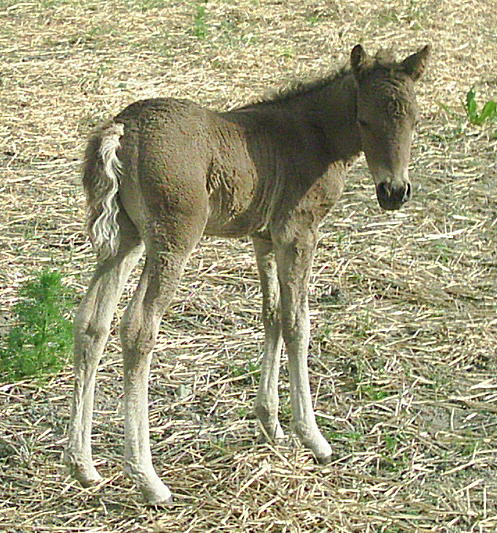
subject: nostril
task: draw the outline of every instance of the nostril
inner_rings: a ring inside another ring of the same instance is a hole
[[[405,187],[405,191],[403,196],[402,201],[405,202],[409,200],[411,198],[412,192],[411,184],[408,182]]]
[[[386,182],[382,182],[377,186],[378,192],[378,193],[382,195],[383,196],[388,196],[390,195],[390,191],[388,186]]]

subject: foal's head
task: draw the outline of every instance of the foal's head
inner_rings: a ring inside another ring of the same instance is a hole
[[[401,62],[396,62],[386,56],[370,58],[361,46],[357,44],[351,52],[351,64],[357,86],[357,120],[360,133],[361,144],[376,185],[377,198],[381,207],[388,210],[397,209],[411,197],[411,186],[408,175],[408,166],[413,134],[418,115],[418,110],[413,86],[415,81],[420,78],[425,68],[431,48],[426,46]]]

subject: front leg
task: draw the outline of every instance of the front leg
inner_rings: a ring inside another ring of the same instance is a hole
[[[309,380],[307,361],[310,332],[310,324],[308,304],[308,287],[312,263],[317,240],[316,232],[309,228],[290,241],[280,242],[275,245],[276,258],[280,285],[281,297],[282,329],[283,337],[288,353],[291,403],[295,429],[297,435],[302,444],[312,450],[318,461],[324,463],[329,462],[331,455],[331,447],[318,428],[315,418]]]
[[[280,362],[283,339],[282,338],[280,308],[280,293],[276,265],[272,243],[269,241],[254,237],[253,240],[263,299],[262,314],[265,335],[263,359],[261,366],[261,373],[255,408],[256,414],[261,424],[264,437],[269,440],[282,439],[284,435],[278,419],[278,385]]]

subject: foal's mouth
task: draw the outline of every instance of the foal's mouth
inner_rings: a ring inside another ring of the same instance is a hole
[[[411,185],[409,182],[401,184],[399,187],[386,182],[381,182],[376,187],[376,191],[378,202],[382,209],[387,210],[397,210],[412,197],[412,191]]]

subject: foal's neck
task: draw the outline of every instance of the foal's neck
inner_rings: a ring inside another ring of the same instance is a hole
[[[324,85],[313,90],[299,98],[295,98],[296,111],[315,128],[319,129],[324,136],[327,148],[329,152],[330,164],[339,162],[348,163],[357,157],[362,149],[356,114],[356,105],[357,91],[355,82],[351,72],[346,72],[330,80],[329,84]]]

